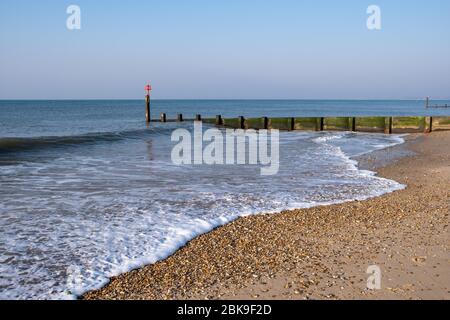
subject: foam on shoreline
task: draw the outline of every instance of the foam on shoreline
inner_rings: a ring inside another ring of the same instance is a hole
[[[177,235],[171,240],[164,242],[159,251],[155,253],[153,257],[147,257],[129,264],[126,268],[118,270],[110,277],[114,277],[168,258],[195,238],[234,221],[242,217],[260,214],[276,214],[282,211],[301,209],[305,209],[320,206],[327,206],[356,201],[362,201],[381,196],[388,193],[403,190],[407,186],[398,183],[390,190],[379,190],[368,195],[363,195],[357,196],[351,199],[318,203],[295,203],[290,206],[281,208],[277,210],[260,212],[249,212],[227,217],[220,217],[211,221],[196,219],[193,223],[192,227],[172,228],[173,233]],[[380,177],[376,177],[377,173],[369,170],[362,170],[358,168],[358,162],[345,154],[338,146],[335,151],[351,166],[353,170],[358,171],[360,175],[379,179],[391,182],[392,180]],[[379,145],[373,150],[360,153],[354,155],[355,157],[375,151],[401,144],[405,142],[401,135],[392,136],[394,143],[386,145]],[[315,142],[320,143],[326,143],[330,141],[343,138],[345,134],[339,134],[332,136],[315,138]],[[95,288],[88,290],[81,290],[77,292],[80,297],[87,292],[100,289],[109,282],[109,278],[101,285]]]
[[[376,176],[375,172],[359,169],[353,156],[402,143],[400,136],[342,133],[286,133],[282,135],[283,169],[279,176],[263,178],[256,174],[257,168],[239,167],[240,176],[235,174],[235,168],[188,167],[183,169],[166,163],[161,159],[153,159],[149,162],[130,160],[139,157],[148,145],[139,139],[116,142],[113,155],[101,161],[98,155],[106,152],[103,145],[82,146],[83,155],[76,153],[69,157],[61,157],[45,164],[25,163],[15,169],[10,167],[4,173],[12,179],[23,177],[38,179],[31,185],[29,180],[18,180],[11,184],[11,191],[21,191],[25,182],[33,189],[27,203],[37,203],[34,199],[39,198],[43,207],[35,207],[29,216],[18,207],[13,225],[8,219],[10,236],[0,240],[16,254],[14,270],[4,264],[0,266],[4,278],[1,283],[16,288],[0,294],[4,299],[35,298],[73,299],[89,291],[103,287],[112,277],[167,258],[196,237],[244,216],[334,204],[374,197],[405,188],[397,182]],[[1,213],[14,213],[17,203],[1,203]],[[37,253],[31,258],[31,267],[23,263],[30,261],[30,257],[21,254],[30,249]],[[26,274],[19,279],[14,271],[21,270]],[[42,197],[41,192],[51,190],[49,198]],[[20,279],[25,279],[25,285],[16,286]],[[219,181],[211,185],[211,175]],[[39,216],[40,220],[33,220],[33,215]],[[189,179],[193,173],[197,181]],[[143,175],[148,170],[152,175]]]

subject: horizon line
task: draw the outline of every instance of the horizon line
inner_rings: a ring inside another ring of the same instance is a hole
[[[197,100],[210,101],[319,101],[317,100],[326,101],[421,101],[425,101],[426,97],[421,98],[266,98],[196,98],[153,98],[152,101],[193,101]],[[7,99],[0,98],[0,101],[112,101],[135,101],[144,100],[145,96],[142,98],[36,98],[5,98]],[[430,100],[450,100],[450,98],[430,98]]]

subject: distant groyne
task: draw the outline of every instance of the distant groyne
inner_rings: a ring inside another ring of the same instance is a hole
[[[242,116],[235,118],[225,118],[218,114],[215,118],[202,118],[200,114],[191,119],[185,118],[179,113],[175,119],[169,119],[165,113],[161,113],[160,120],[152,120],[152,122],[170,122],[199,121],[227,128],[242,129],[275,129],[287,131],[301,130],[314,131],[342,131],[365,132],[376,132],[389,134],[394,133],[414,133],[423,132],[428,133],[433,131],[446,130],[450,130],[450,116],[435,116],[437,117],[423,116],[379,117],[373,116],[351,117],[274,117],[246,118]]]

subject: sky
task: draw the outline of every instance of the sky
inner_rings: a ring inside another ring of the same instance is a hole
[[[145,84],[151,81],[153,98],[162,99],[423,99],[426,95],[436,99],[450,99],[450,1],[446,0],[339,0],[280,0],[276,1],[254,0],[166,0],[162,1],[76,0],[0,0],[0,99],[138,99],[143,97]],[[66,27],[67,7],[73,4],[81,8],[81,30],[70,30]],[[368,30],[366,23],[369,16],[366,11],[369,5],[378,5],[381,10],[381,30]]]

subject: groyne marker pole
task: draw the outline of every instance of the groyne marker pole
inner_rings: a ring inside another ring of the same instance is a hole
[[[147,92],[146,97],[146,122],[149,123],[150,123],[151,119],[150,112],[150,92],[152,89],[150,84],[147,84],[145,87],[145,91]]]

